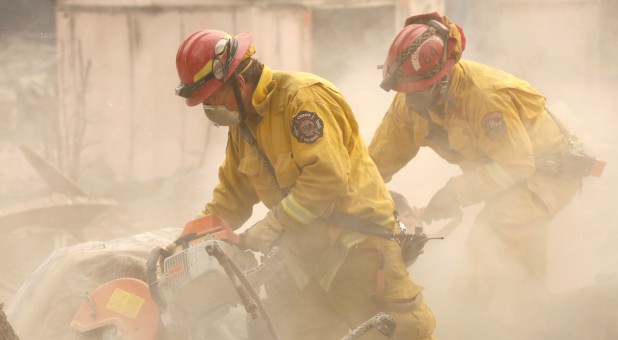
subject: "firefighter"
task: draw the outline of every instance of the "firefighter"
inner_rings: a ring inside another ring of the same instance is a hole
[[[462,173],[449,179],[431,198],[425,208],[420,210],[425,223],[462,215],[462,207],[484,203],[473,224],[467,246],[472,275],[469,288],[492,299],[494,291],[506,296],[502,283],[513,286],[515,297],[525,289],[523,281],[539,289],[537,297],[544,295],[546,274],[548,224],[556,214],[570,202],[580,187],[590,159],[581,152],[581,143],[546,107],[546,99],[528,83],[506,72],[479,63],[460,59],[466,43],[463,30],[446,17],[434,12],[408,18],[390,46],[385,63],[382,67],[383,80],[381,86],[385,91],[393,90],[397,92],[387,112],[372,139],[368,150],[386,183],[416,155],[421,147],[427,146],[448,162],[460,166]],[[570,159],[581,159],[577,163],[567,167]]]
[[[276,71],[255,59],[251,32],[233,36],[221,31],[205,29],[192,33],[178,48],[176,64],[180,82],[175,93],[185,98],[188,106],[202,105],[205,114],[216,126],[228,126],[228,140],[225,159],[219,169],[219,182],[201,214],[213,214],[226,220],[234,229],[238,229],[251,217],[254,205],[261,202],[269,209],[264,217],[241,234],[241,243],[249,249],[269,255],[275,246],[286,265],[266,285],[268,309],[281,339],[338,339],[380,311],[391,314],[397,321],[395,339],[431,339],[435,324],[434,316],[421,296],[422,288],[411,280],[403,260],[399,244],[390,237],[398,231],[394,214],[395,208],[388,191],[360,136],[356,120],[349,106],[337,88],[327,80],[308,73]],[[379,332],[372,330],[367,339],[384,338]]]

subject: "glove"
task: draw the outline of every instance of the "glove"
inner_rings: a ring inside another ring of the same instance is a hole
[[[401,194],[397,192],[390,190],[392,191],[389,191],[390,194],[394,204],[397,211],[400,215],[406,212],[413,214],[413,209],[409,204],[406,198]]]
[[[272,247],[278,242],[285,230],[284,226],[276,219],[272,211],[269,211],[265,217],[256,223],[244,232],[240,234],[240,247],[244,249],[248,249],[265,254],[268,254]]]
[[[462,215],[463,213],[460,208],[460,204],[456,195],[448,187],[444,187],[434,194],[423,213],[423,221],[428,224],[434,220],[447,219]]]
[[[405,238],[400,241],[400,245],[402,250],[402,253],[406,266],[409,267],[414,264],[417,259],[423,252],[424,246],[429,239],[425,234],[407,234]]]
[[[394,191],[389,191],[390,194],[395,206],[399,221],[407,228],[414,228],[421,226],[422,222],[421,215],[417,214],[418,208],[410,206],[407,200],[403,195],[398,193]]]

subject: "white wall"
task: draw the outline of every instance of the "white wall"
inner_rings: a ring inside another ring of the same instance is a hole
[[[64,112],[70,116],[76,113],[85,115],[88,121],[82,154],[82,165],[87,166],[91,162],[109,167],[115,180],[144,179],[170,175],[181,169],[195,167],[205,155],[208,141],[224,141],[226,134],[225,129],[211,129],[200,107],[187,108],[181,98],[174,95],[174,89],[178,82],[175,66],[175,57],[178,46],[193,31],[204,28],[219,29],[234,34],[252,30],[257,51],[256,56],[274,68],[303,70],[309,66],[306,27],[306,10],[296,7],[259,8],[255,7],[203,7],[186,10],[179,8],[162,8],[156,12],[145,8],[80,7],[60,6],[57,13],[57,37],[60,54],[61,92]]]

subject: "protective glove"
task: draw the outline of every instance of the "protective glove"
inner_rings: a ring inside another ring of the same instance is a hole
[[[404,261],[407,267],[410,267],[424,251],[424,246],[429,239],[425,234],[422,233],[418,234],[407,234],[405,238],[400,241],[400,244]]]
[[[248,249],[261,252],[264,254],[268,254],[273,246],[277,243],[285,231],[285,227],[276,219],[272,211],[269,211],[265,217],[256,223],[244,232],[240,234],[240,247],[244,249]]]
[[[446,186],[434,194],[424,211],[422,215],[423,221],[428,224],[435,220],[446,219],[462,215],[463,213],[460,207],[459,201],[456,195]]]
[[[403,195],[398,193],[394,191],[389,191],[395,205],[396,210],[398,214],[399,221],[407,228],[415,228],[421,226],[422,223],[421,214],[419,214],[419,209],[410,206],[407,200]]]
[[[413,213],[413,209],[409,204],[405,196],[397,192],[390,190],[389,192],[394,203],[397,211],[401,216],[404,213],[408,212],[412,214]]]

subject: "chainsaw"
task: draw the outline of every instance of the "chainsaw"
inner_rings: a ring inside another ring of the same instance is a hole
[[[120,278],[107,282],[88,295],[77,311],[69,325],[86,339],[151,340],[198,339],[237,339],[238,335],[217,333],[216,322],[229,313],[232,308],[242,304],[246,313],[246,331],[248,339],[256,339],[255,334],[275,340],[279,339],[276,330],[259,295],[256,290],[282,267],[282,261],[278,261],[276,247],[259,262],[253,252],[238,248],[239,238],[225,221],[213,215],[207,215],[187,223],[178,238],[165,248],[155,247],[151,252],[146,264],[146,282],[133,278]],[[357,339],[370,330],[375,329],[388,336],[393,335],[396,325],[394,320],[389,314],[379,313],[350,332],[344,339],[348,340]]]
[[[115,333],[116,338],[128,340],[192,339],[204,339],[212,335],[212,325],[237,305],[240,297],[240,301],[251,318],[264,320],[276,340],[272,324],[254,288],[263,282],[256,277],[262,272],[257,260],[251,251],[244,251],[237,247],[239,239],[226,222],[211,214],[187,223],[178,238],[165,248],[157,247],[152,250],[146,264],[146,282],[133,278],[120,278],[106,283],[94,291],[80,306],[71,323],[71,327],[80,332],[91,332],[105,328],[110,333]]]

